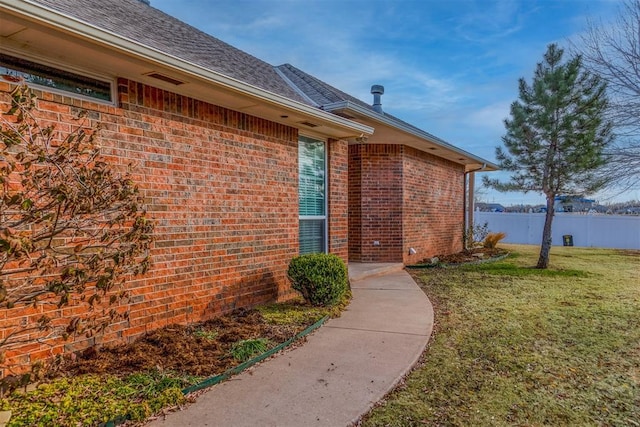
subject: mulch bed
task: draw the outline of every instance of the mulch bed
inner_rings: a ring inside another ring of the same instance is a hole
[[[465,250],[455,254],[439,255],[421,260],[415,265],[443,265],[441,264],[450,265],[460,265],[499,257],[508,253],[506,250],[499,248],[475,248],[473,249]]]
[[[186,326],[173,325],[147,333],[132,343],[111,347],[105,347],[98,350],[91,348],[53,367],[49,374],[55,376],[63,375],[98,374],[106,374],[123,375],[150,370],[169,371],[181,374],[204,377],[219,374],[239,364],[229,353],[233,344],[241,340],[260,338],[266,338],[275,345],[287,341],[306,326],[275,325],[266,323],[261,313],[256,310],[239,310],[232,314],[220,317],[201,323]]]
[[[105,374],[124,375],[151,370],[168,371],[180,374],[202,377],[207,377],[219,374],[238,365],[238,361],[231,356],[230,351],[233,344],[241,340],[260,338],[267,338],[274,346],[286,341],[309,325],[276,325],[267,323],[260,312],[256,310],[239,310],[231,314],[215,318],[206,322],[188,325],[172,325],[147,333],[132,343],[98,349],[92,348],[54,364],[48,372],[49,376],[92,374]],[[454,254],[436,256],[438,265],[459,265],[498,257],[507,253],[504,249],[476,248]],[[426,258],[417,265],[433,264],[431,258]],[[482,257],[473,254],[483,253]]]

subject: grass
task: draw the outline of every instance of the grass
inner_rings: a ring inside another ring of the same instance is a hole
[[[218,331],[199,328],[194,331],[193,330],[193,335],[197,337],[203,338],[203,339],[211,341],[215,340],[218,336],[219,335]]]
[[[264,305],[257,308],[268,323],[279,325],[302,325],[317,321],[328,314],[328,308],[302,305],[294,302],[281,303]]]
[[[333,317],[339,317],[341,313],[349,304],[352,297],[351,291],[347,290],[337,303],[331,306],[314,306],[309,304],[305,304],[301,298],[290,302],[279,303],[262,305],[257,308],[268,323],[282,325],[303,325],[316,322],[326,316]]]
[[[363,420],[363,426],[411,426],[434,425],[459,426],[597,426],[640,426],[640,254],[611,250],[553,247],[551,257],[551,269],[534,270],[538,247],[503,245],[516,254],[500,262],[458,268],[425,270],[418,273],[421,285],[434,304],[436,312],[436,327],[423,361],[400,388]]]
[[[255,339],[249,339],[236,342],[231,349],[231,354],[236,361],[244,362],[267,351],[268,348],[272,346],[268,339],[264,338],[257,338]]]
[[[189,378],[178,379],[158,372],[136,374],[126,377],[84,375],[72,378],[59,378],[49,383],[39,385],[36,390],[25,394],[14,394],[10,399],[0,399],[0,409],[11,409],[12,416],[8,426],[96,426],[126,414],[134,421],[141,421],[163,408],[178,405],[185,402],[181,389],[196,380]]]

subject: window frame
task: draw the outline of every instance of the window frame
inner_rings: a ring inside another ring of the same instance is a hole
[[[103,99],[49,86],[27,81],[20,81],[35,89],[63,96],[67,96],[71,98],[83,100],[111,106],[116,106],[117,96],[117,86],[115,78],[97,74],[84,70],[63,65],[38,57],[31,55],[26,55],[22,52],[16,52],[9,49],[0,49],[0,54],[9,57],[25,61],[30,62],[37,66],[42,66],[59,72],[68,74],[71,79],[75,75],[80,78],[85,78],[89,80],[95,80],[105,84],[109,85],[109,100]],[[4,79],[0,75],[0,81],[6,81],[14,84],[18,84],[21,82],[14,82]],[[31,72],[14,70],[19,73],[32,74]],[[12,69],[11,68],[0,64],[0,67]]]
[[[323,231],[322,253],[328,253],[329,249],[329,182],[328,178],[329,167],[328,144],[327,140],[305,134],[299,134],[298,141],[298,199],[299,220],[298,225],[299,231],[301,221],[308,220],[323,220],[323,225],[322,229]],[[323,147],[324,174],[324,178],[323,182],[324,186],[324,198],[323,203],[324,215],[300,215],[300,146],[303,138],[310,142],[317,142],[322,143]],[[299,248],[299,253],[301,253]]]

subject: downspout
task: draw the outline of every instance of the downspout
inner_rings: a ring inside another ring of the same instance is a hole
[[[468,198],[467,195],[467,175],[483,170],[488,166],[484,162],[481,167],[473,170],[464,172],[463,189],[463,249],[467,249],[468,241],[466,240],[468,227],[473,226],[473,214],[472,210],[473,206],[475,179],[471,180],[470,181]],[[471,175],[470,178],[475,177],[475,175]]]

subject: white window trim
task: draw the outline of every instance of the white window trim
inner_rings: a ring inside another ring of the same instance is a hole
[[[324,220],[324,230],[323,253],[329,253],[329,193],[329,182],[328,178],[329,174],[329,170],[328,141],[324,138],[320,138],[317,136],[313,136],[309,134],[305,134],[299,133],[299,137],[303,137],[315,140],[324,144],[324,162],[325,166],[324,183],[325,192],[324,209],[325,215],[323,216],[299,215],[299,222],[302,220]],[[300,141],[298,141],[298,150],[299,146]]]

